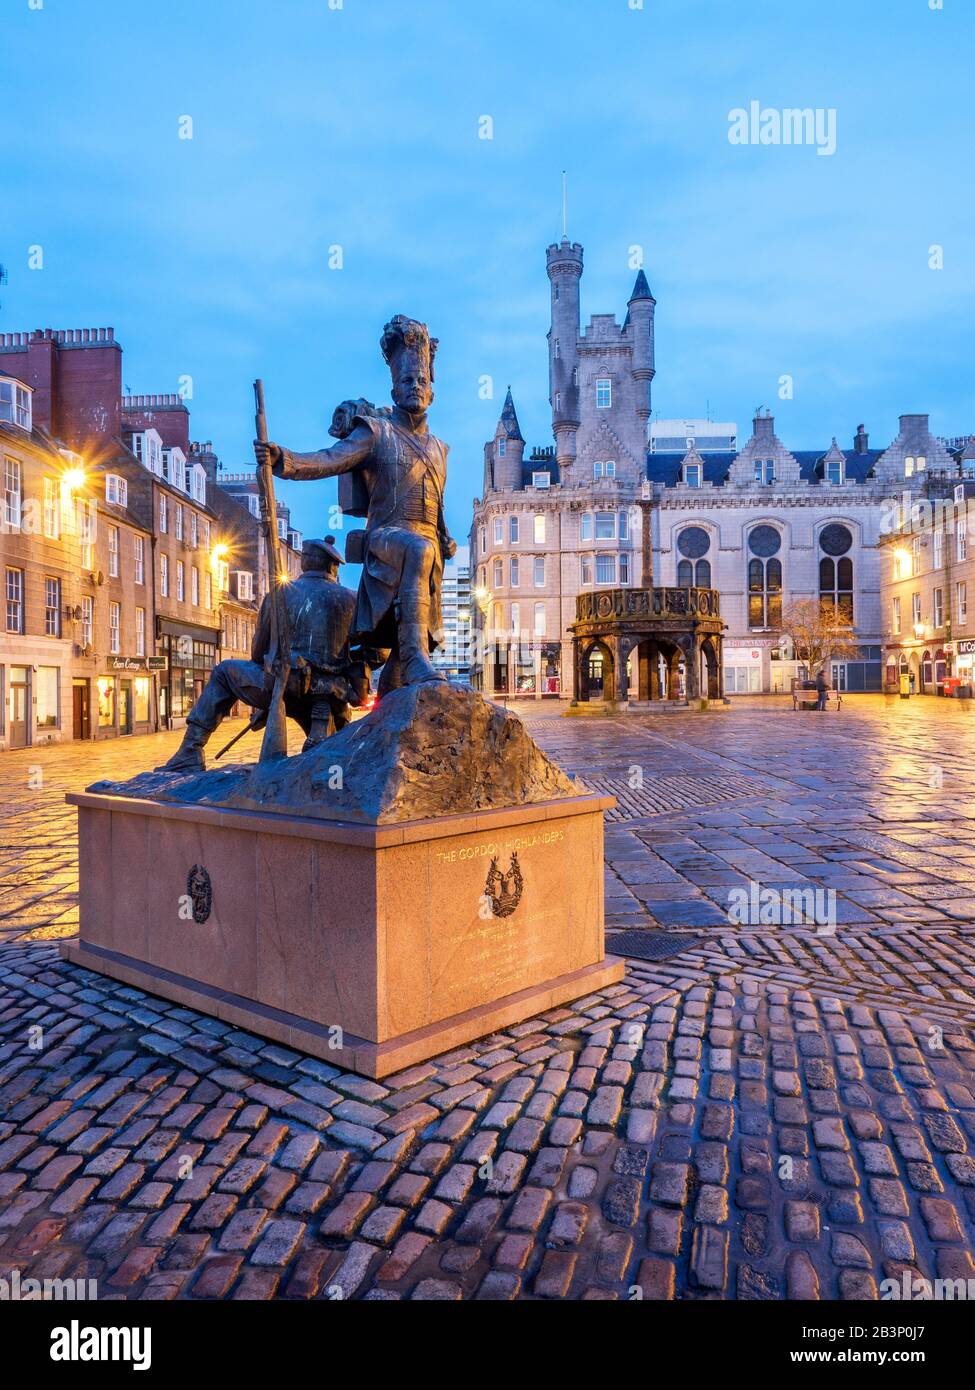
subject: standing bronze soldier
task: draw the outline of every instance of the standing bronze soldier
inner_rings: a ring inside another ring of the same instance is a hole
[[[367,517],[366,531],[350,535],[345,559],[362,561],[362,572],[351,638],[353,646],[388,654],[379,683],[380,696],[401,685],[444,679],[429,660],[441,637],[441,591],[444,560],[453,557],[457,548],[446,529],[443,504],[448,446],[428,432],[426,415],[433,398],[434,358],[438,341],[429,337],[426,325],[398,314],[385,327],[380,346],[392,375],[393,411],[377,410],[363,402],[348,402],[337,410],[331,433],[342,435],[336,445],[308,454],[295,453],[272,443],[254,442],[258,464],[270,461],[276,476],[308,480],[349,474],[353,487],[339,490],[344,510]]]

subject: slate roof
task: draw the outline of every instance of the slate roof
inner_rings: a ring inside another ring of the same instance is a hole
[[[652,453],[647,456],[647,477],[653,483],[668,487],[674,486],[679,482],[683,455],[675,452],[666,454]],[[846,462],[846,477],[849,482],[864,483],[883,450],[872,449],[860,454],[850,450],[844,450]],[[720,486],[726,482],[728,470],[738,455],[725,452],[704,452],[700,454],[704,467],[704,482]],[[807,451],[791,450],[799,465],[801,479],[811,484],[821,483],[821,464],[829,449]]]

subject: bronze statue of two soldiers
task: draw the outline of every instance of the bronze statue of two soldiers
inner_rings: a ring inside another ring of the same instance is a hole
[[[340,506],[345,513],[366,518],[366,529],[349,534],[345,558],[363,565],[357,597],[337,583],[338,553],[332,549],[327,572],[313,568],[327,552],[316,549],[308,568],[324,581],[305,585],[308,572],[286,590],[303,585],[308,595],[283,594],[289,618],[292,606],[301,612],[301,631],[319,629],[322,640],[297,651],[295,622],[290,622],[291,664],[285,695],[286,709],[306,728],[306,749],[348,722],[348,705],[360,703],[368,687],[370,669],[380,665],[379,698],[399,686],[444,679],[429,660],[440,641],[443,564],[457,552],[443,517],[448,447],[427,430],[427,413],[433,399],[434,361],[437,345],[424,324],[397,314],[385,327],[380,346],[392,376],[392,409],[350,399],[336,409],[331,428],[337,444],[305,455],[259,439],[254,446],[259,469],[269,464],[276,477],[304,480],[338,477]],[[183,745],[166,766],[169,771],[204,768],[202,747],[237,698],[262,711],[270,705],[274,674],[261,665],[264,656],[256,639],[251,662],[221,662],[188,717]],[[309,693],[324,686],[314,719]],[[261,618],[276,599],[273,592],[265,598]],[[268,626],[259,619],[258,637]]]

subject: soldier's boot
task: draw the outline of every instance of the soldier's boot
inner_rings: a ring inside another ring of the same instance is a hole
[[[336,727],[330,703],[326,700],[316,701],[312,709],[308,733],[302,747],[303,754],[323,742],[336,731]]]
[[[436,670],[429,657],[429,598],[424,595],[410,595],[408,599],[400,601],[397,632],[402,684],[406,685],[445,680],[445,676]]]
[[[183,739],[176,753],[156,771],[202,772],[206,770],[206,762],[203,750],[214,731],[188,720],[184,730]]]
[[[403,684],[408,685],[445,680],[445,676],[434,667],[430,659],[428,644],[428,628],[426,623],[401,622],[398,632],[399,649]]]

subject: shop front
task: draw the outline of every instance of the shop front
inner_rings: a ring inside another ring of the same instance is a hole
[[[157,657],[135,657],[118,655],[108,659],[108,670],[97,676],[94,683],[95,704],[92,736],[101,739],[153,732],[158,726],[157,710],[158,706],[157,679],[165,667],[165,659]]]
[[[162,658],[159,689],[159,718],[161,724],[171,728],[182,727],[191,708],[201,693],[218,658],[219,630],[159,618],[157,622],[157,655]]]
[[[763,670],[763,649],[758,645],[745,647],[735,646],[726,641],[725,645],[724,690],[726,695],[761,693],[764,689]]]
[[[945,644],[944,650],[951,664],[951,675],[946,682],[946,692],[964,698],[971,698],[975,692],[975,638],[963,638]]]

